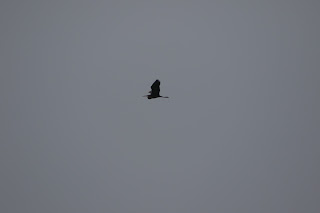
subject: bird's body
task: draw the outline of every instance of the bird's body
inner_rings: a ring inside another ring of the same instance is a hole
[[[167,97],[160,96],[160,82],[161,81],[157,80],[152,84],[151,89],[151,91],[149,93],[151,94],[143,96],[149,98],[147,99],[152,99],[161,97],[164,98],[169,98]]]

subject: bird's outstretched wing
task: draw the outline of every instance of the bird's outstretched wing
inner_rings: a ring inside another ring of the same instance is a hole
[[[152,84],[151,88],[152,92],[151,90],[151,95],[155,97],[159,96],[160,94],[160,82],[161,81],[157,80]]]

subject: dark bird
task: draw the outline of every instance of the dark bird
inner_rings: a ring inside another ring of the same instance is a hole
[[[170,97],[166,97],[160,96],[160,82],[161,81],[157,80],[152,84],[151,89],[151,91],[149,93],[151,94],[147,95],[146,95],[142,97],[147,97],[149,99],[160,98],[158,97],[164,98],[168,98]]]

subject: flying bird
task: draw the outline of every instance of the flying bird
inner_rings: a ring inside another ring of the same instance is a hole
[[[149,99],[160,98],[158,97],[164,98],[168,98],[170,97],[166,97],[160,96],[160,82],[158,79],[152,84],[151,89],[151,91],[149,93],[151,94],[147,95],[146,95],[142,97],[147,97]]]

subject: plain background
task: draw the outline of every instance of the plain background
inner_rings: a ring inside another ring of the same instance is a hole
[[[0,109],[1,115],[0,142],[0,212],[5,213],[80,213],[97,212],[120,213],[214,213],[316,213],[320,212],[320,139],[319,58],[320,54],[319,1],[276,0],[264,1],[243,0],[193,1],[172,0],[154,1],[93,0],[89,1],[73,0],[40,1],[4,0],[0,2]],[[161,94],[171,98],[149,100],[144,97],[157,77],[161,82]]]

